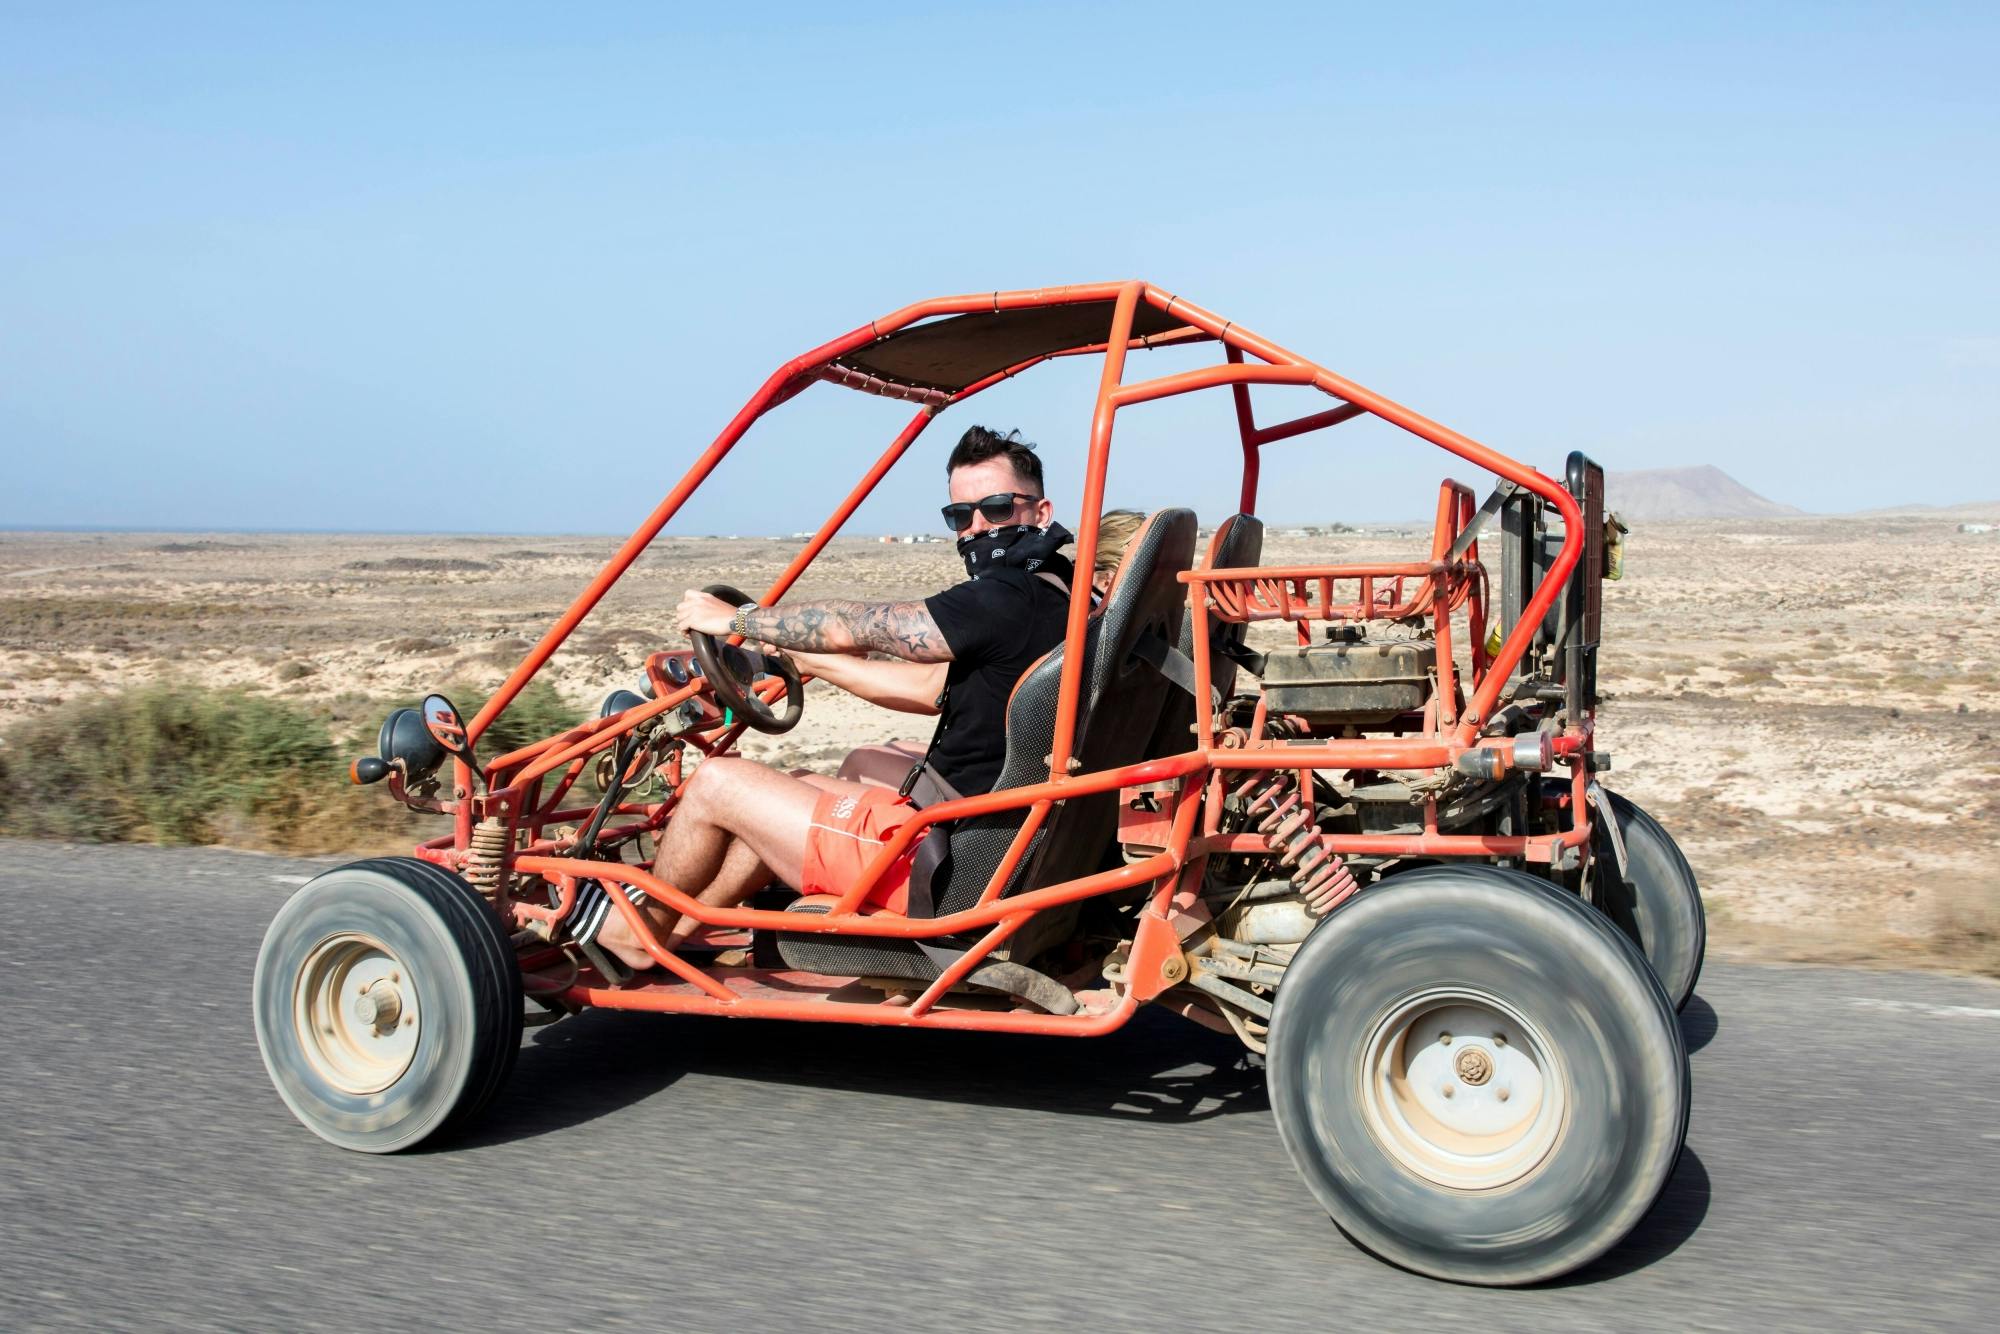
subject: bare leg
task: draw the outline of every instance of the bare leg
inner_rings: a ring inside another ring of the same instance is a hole
[[[775,878],[797,887],[803,879],[804,854],[815,801],[835,780],[816,778],[810,783],[743,759],[724,757],[704,762],[689,782],[663,836],[654,869],[662,879],[707,904],[732,907]],[[630,967],[649,968],[653,961],[621,916],[614,912],[597,939]],[[670,948],[698,930],[698,924],[656,904],[647,912]]]
[[[743,838],[732,836],[720,867],[696,897],[703,903],[721,906],[733,906],[746,901],[760,889],[781,878],[797,889],[803,873],[795,877],[780,876],[757,855]],[[665,907],[657,907],[654,916],[663,928],[670,928],[664,942],[668,948],[677,948],[701,927],[698,922],[680,919],[680,915]],[[847,791],[855,784],[815,774],[788,775],[818,791]],[[683,882],[673,880],[666,869],[666,847],[664,843],[656,865],[659,874],[677,887]]]
[[[716,874],[696,895],[700,902],[727,906],[742,902],[777,878],[742,840],[732,839]],[[648,915],[662,933],[662,942],[669,948],[677,948],[701,927],[698,922],[684,919],[674,910],[662,904],[652,903],[647,906]],[[675,880],[656,864],[655,872],[679,889],[683,882]]]

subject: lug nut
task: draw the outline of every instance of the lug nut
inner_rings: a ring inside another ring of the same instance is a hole
[[[1448,1099],[1454,1097],[1456,1090],[1455,1085],[1447,1082],[1441,1089],[1442,1096]]]
[[[1507,1042],[1505,1035],[1497,1033],[1493,1036],[1493,1041],[1496,1046],[1505,1046]]]
[[[1449,1046],[1452,1041],[1452,1035],[1447,1031],[1440,1034],[1439,1040],[1442,1045]]]
[[[1510,1098],[1511,1092],[1509,1088],[1503,1086],[1495,1090],[1498,1101],[1505,1102]]]

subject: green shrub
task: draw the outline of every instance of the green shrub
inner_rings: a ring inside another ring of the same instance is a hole
[[[159,684],[108,697],[74,700],[10,728],[0,753],[0,829],[13,834],[91,841],[213,842],[219,821],[247,824],[281,845],[304,815],[303,795],[323,796],[338,783],[339,767],[323,720],[298,705],[242,691]]]
[[[244,690],[165,684],[66,703],[12,726],[0,739],[0,834],[94,842],[219,843],[299,852],[386,851],[434,829],[438,817],[414,815],[387,799],[384,788],[355,789],[344,781],[349,759],[373,751],[378,723],[401,702],[370,701],[352,694],[313,706]],[[488,759],[576,726],[581,714],[544,680],[524,689],[481,741],[479,755]],[[471,716],[486,697],[462,688],[446,691]]]

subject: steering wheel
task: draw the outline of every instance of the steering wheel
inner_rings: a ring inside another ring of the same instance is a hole
[[[789,731],[801,720],[804,702],[802,676],[789,656],[778,650],[754,650],[732,645],[706,633],[689,631],[694,656],[718,703],[755,730],[773,734]],[[785,708],[780,714],[751,687],[752,678],[761,672],[779,677],[785,685]],[[705,587],[703,591],[736,607],[752,600],[731,586],[717,584]]]

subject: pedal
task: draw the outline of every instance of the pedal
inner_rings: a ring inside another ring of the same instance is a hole
[[[573,942],[593,967],[614,987],[624,987],[632,981],[637,974],[629,970],[594,943]]]

